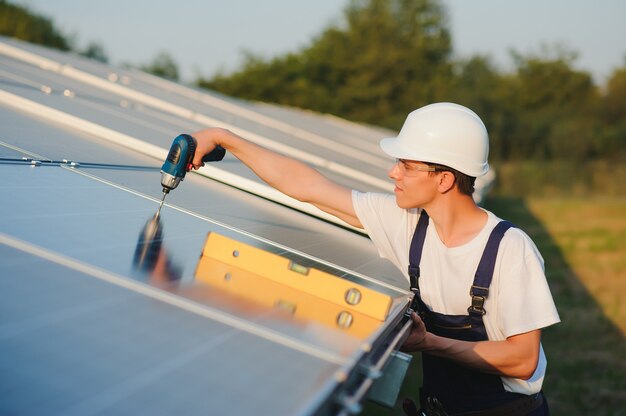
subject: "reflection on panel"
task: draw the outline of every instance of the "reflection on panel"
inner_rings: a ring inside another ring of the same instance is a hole
[[[0,414],[96,414],[100,413],[175,414],[203,415],[212,414],[293,414],[307,411],[317,399],[326,380],[330,380],[338,365],[268,340],[101,280],[77,271],[0,244],[0,303],[2,310],[0,317],[0,389],[3,393],[0,403]],[[252,389],[254,393],[241,400],[237,399]],[[287,390],[290,394],[276,394]]]

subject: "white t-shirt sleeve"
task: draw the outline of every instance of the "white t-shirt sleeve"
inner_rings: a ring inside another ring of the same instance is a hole
[[[507,233],[501,244],[499,252],[499,272],[494,274],[500,278],[498,286],[498,326],[503,335],[507,337],[546,327],[559,322],[560,320],[545,276],[543,259],[532,240],[522,231],[516,228],[512,228]]]
[[[553,300],[545,277],[543,259],[531,239],[522,231],[516,228],[511,228],[505,235],[500,247],[499,255],[500,259],[496,265],[498,269],[494,276],[498,276],[498,312],[495,320],[500,336],[495,336],[494,339],[501,339],[539,329],[558,323],[560,319]],[[532,377],[527,380],[505,377],[501,377],[505,390],[523,394],[533,394],[541,390],[547,366],[547,359],[540,343],[540,353],[537,367]]]

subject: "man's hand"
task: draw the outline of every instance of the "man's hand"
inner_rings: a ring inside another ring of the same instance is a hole
[[[196,151],[192,162],[193,168],[196,170],[203,166],[202,158],[213,150],[222,142],[227,135],[233,135],[230,131],[218,128],[210,128],[192,134],[192,136],[196,141]]]
[[[402,351],[407,352],[421,351],[424,347],[424,342],[426,338],[427,334],[426,328],[424,323],[420,317],[418,316],[416,312],[412,312],[411,316],[412,322],[411,332],[401,348]]]

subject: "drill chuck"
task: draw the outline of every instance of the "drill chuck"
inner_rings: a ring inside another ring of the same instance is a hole
[[[171,189],[175,189],[178,185],[182,178],[174,176],[168,173],[162,171],[161,174],[161,183],[163,188],[163,192],[168,194]]]

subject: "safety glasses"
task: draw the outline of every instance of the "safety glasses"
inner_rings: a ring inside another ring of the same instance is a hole
[[[409,177],[413,176],[417,176],[421,172],[435,172],[436,168],[434,167],[421,165],[417,165],[418,162],[414,162],[401,159],[396,159],[396,165],[401,173],[405,176]]]

